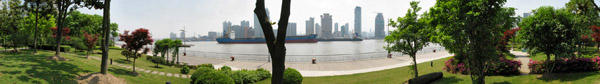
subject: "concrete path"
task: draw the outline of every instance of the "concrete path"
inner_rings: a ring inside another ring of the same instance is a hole
[[[520,70],[521,74],[524,75],[529,74],[530,72],[530,68],[529,70],[528,64],[530,61],[529,54],[527,52],[523,52],[510,50],[510,53],[515,55],[515,59],[520,61],[522,64],[519,70]]]
[[[344,75],[369,72],[395,68],[400,67],[407,66],[411,64],[411,60],[409,56],[397,56],[393,58],[385,58],[369,60],[354,61],[342,62],[317,62],[317,64],[312,64],[309,62],[290,62],[285,64],[287,68],[292,68],[296,69],[305,77],[331,76],[340,75]],[[262,68],[269,70],[273,69],[270,62],[246,61],[231,61],[227,60],[206,58],[191,56],[180,56],[180,62],[184,62],[193,65],[211,63],[217,68],[224,66],[224,65],[229,66],[234,70],[247,69],[252,70]],[[436,53],[423,53],[417,54],[417,63],[426,62],[443,58],[453,56],[447,52],[438,52]]]

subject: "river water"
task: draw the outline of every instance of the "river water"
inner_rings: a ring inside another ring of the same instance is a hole
[[[327,42],[307,43],[286,43],[287,55],[321,55],[342,54],[368,53],[379,52],[387,52],[383,47],[388,44],[381,40],[366,40],[362,41],[331,41]],[[192,51],[213,52],[223,53],[246,54],[268,54],[268,50],[267,45],[263,43],[261,44],[220,44],[215,41],[207,41],[205,42],[187,42],[184,44],[192,44],[193,46],[189,48],[185,48],[186,51]],[[433,50],[428,48],[439,48],[439,45],[432,44],[423,50],[424,51]]]

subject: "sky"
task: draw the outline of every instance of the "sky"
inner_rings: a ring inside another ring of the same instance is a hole
[[[112,22],[119,24],[119,32],[141,28],[149,29],[154,38],[168,38],[171,32],[176,33],[178,37],[181,29],[186,29],[186,36],[189,37],[200,35],[207,35],[209,31],[221,32],[223,28],[223,21],[230,21],[234,25],[240,25],[242,20],[250,21],[250,26],[254,28],[254,15],[253,11],[256,0],[113,0],[111,3],[110,17]],[[362,9],[362,32],[374,31],[376,13],[383,13],[386,25],[389,19],[394,18],[403,17],[409,8],[409,2],[414,0],[292,0],[291,5],[291,14],[288,21],[297,23],[297,34],[305,34],[305,21],[311,17],[315,17],[315,22],[321,24],[320,15],[327,13],[331,14],[333,19],[333,23],[339,23],[341,25],[347,23],[350,25],[350,31],[354,30],[354,8],[359,5]],[[556,8],[563,8],[565,4],[569,0],[508,0],[504,6],[517,8],[516,14],[521,16],[525,13],[542,6],[552,6]],[[278,21],[280,17],[281,5],[281,0],[265,0],[265,4],[269,11],[271,20]],[[420,2],[419,7],[423,7],[420,13],[427,11],[435,4],[435,0],[416,0]],[[79,11],[88,14],[97,14],[102,15],[102,10],[97,10],[84,8],[80,8]],[[273,28],[278,28],[275,24]]]

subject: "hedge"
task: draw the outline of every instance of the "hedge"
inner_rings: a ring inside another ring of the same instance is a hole
[[[520,61],[514,60],[501,59],[497,62],[495,62],[491,64],[485,65],[489,67],[485,69],[486,76],[487,75],[519,75],[520,73],[519,69],[522,64]],[[468,65],[467,65],[464,63],[460,63],[460,61],[453,58],[451,58],[444,62],[445,64],[444,68],[442,69],[445,70],[447,72],[453,73],[468,74]]]
[[[559,60],[552,60],[546,63],[545,61],[540,61],[530,60],[529,67],[531,71],[531,73],[545,73],[546,71],[547,64],[550,64],[551,67],[554,63],[556,64],[553,69],[552,72],[555,73],[564,73],[581,72],[596,71],[600,70],[600,57],[597,56],[593,58],[580,58],[574,59],[562,58]]]

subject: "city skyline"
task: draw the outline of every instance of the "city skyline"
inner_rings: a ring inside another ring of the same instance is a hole
[[[119,34],[126,30],[132,30],[138,28],[148,28],[155,38],[168,38],[170,32],[177,32],[185,26],[188,31],[187,36],[207,35],[209,31],[222,32],[222,21],[230,21],[236,25],[240,21],[245,20],[250,21],[251,27],[255,27],[253,12],[255,1],[247,0],[238,1],[228,0],[185,0],[174,2],[172,1],[122,0],[112,1],[111,14],[111,21],[119,24]],[[300,1],[292,1],[291,9],[290,22],[298,22],[297,27],[297,31],[305,31],[305,21],[310,17],[317,17],[324,13],[328,13],[335,15],[333,21],[339,23],[350,23],[350,31],[354,30],[354,10],[356,6],[360,6],[362,11],[362,18],[375,18],[377,12],[386,14],[385,23],[391,18],[401,17],[404,16],[409,6],[407,1],[371,0],[336,1],[328,0],[304,0]],[[556,8],[562,8],[568,0],[508,0],[505,7],[513,7],[517,8],[516,12],[517,16],[541,6],[552,6]],[[279,17],[281,1],[275,0],[266,0],[265,3],[270,12],[270,17],[272,21],[278,21]],[[374,29],[374,19],[362,19],[361,32],[367,32]],[[436,2],[431,0],[421,2],[420,6],[426,11]],[[102,14],[102,10],[90,10],[86,8],[80,8],[79,11],[88,14]],[[134,6],[128,4],[146,4],[148,5]],[[316,19],[315,23],[321,22],[320,19]],[[529,3],[541,3],[539,4],[527,4]],[[276,24],[273,28],[278,28]],[[296,32],[302,34],[306,32]]]

